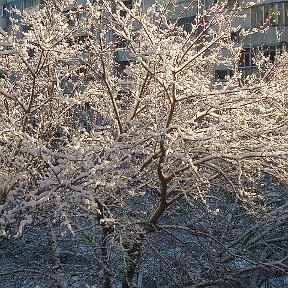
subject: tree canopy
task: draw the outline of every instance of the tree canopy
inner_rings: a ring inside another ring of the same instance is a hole
[[[77,287],[195,287],[261,287],[266,283],[280,288],[287,279],[287,173],[287,55],[285,51],[272,62],[259,55],[255,58],[255,73],[245,77],[239,65],[242,48],[230,38],[234,20],[240,13],[236,6],[228,9],[224,2],[200,9],[187,28],[180,20],[193,8],[193,0],[190,5],[175,4],[153,5],[144,9],[137,0],[130,8],[120,1],[87,1],[87,6],[73,5],[72,1],[45,1],[41,9],[32,13],[24,12],[11,20],[11,32],[0,31],[0,68],[2,72],[0,82],[0,250],[4,257],[0,262],[0,278],[5,287],[25,280],[25,287]],[[222,83],[213,78],[213,68],[223,65],[234,71]],[[252,31],[241,31],[243,37]]]

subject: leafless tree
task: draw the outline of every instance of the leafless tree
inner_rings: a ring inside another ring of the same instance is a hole
[[[2,285],[20,287],[123,287],[264,287],[268,285],[278,287],[287,282],[287,194],[285,182],[287,178],[287,127],[286,52],[273,63],[258,62],[261,72],[244,79],[238,64],[242,48],[231,40],[232,20],[240,14],[238,8],[228,9],[224,2],[207,7],[197,6],[198,12],[189,25],[183,28],[180,19],[194,8],[194,0],[188,5],[170,3],[143,9],[140,2],[136,1],[131,9],[120,1],[93,1],[84,6],[76,6],[70,1],[45,1],[43,7],[32,14],[25,13],[11,20],[11,34],[0,31],[0,67],[4,75],[0,81],[0,134],[1,152],[0,185],[1,273]],[[224,84],[213,80],[212,69],[220,63],[234,68],[234,73]],[[125,57],[127,66],[117,70],[119,57]],[[282,77],[268,77],[272,72]]]

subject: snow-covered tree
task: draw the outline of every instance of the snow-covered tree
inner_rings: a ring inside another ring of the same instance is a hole
[[[181,19],[195,9],[193,1],[188,5],[173,3],[159,4],[143,9],[141,2],[135,2],[131,9],[119,1],[88,1],[85,6],[73,5],[73,1],[50,1],[46,0],[40,10],[30,14],[26,12],[11,19],[11,33],[0,31],[0,67],[3,72],[0,81],[0,150],[0,204],[1,252],[4,256],[0,263],[2,283],[8,287],[11,283],[10,277],[28,287],[80,287],[174,287],[260,287],[266,283],[276,286],[278,282],[284,281],[287,270],[287,193],[284,186],[287,175],[287,56],[285,52],[272,63],[265,63],[259,58],[258,72],[245,78],[238,66],[242,48],[231,39],[232,24],[239,11],[236,6],[228,9],[225,2],[204,7],[198,3],[196,16],[184,28]],[[225,65],[235,71],[224,83],[214,81],[212,71],[219,64]],[[117,61],[121,57],[127,59],[125,69]],[[19,247],[28,247],[21,256]]]

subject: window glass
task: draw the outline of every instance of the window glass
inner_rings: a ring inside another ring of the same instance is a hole
[[[284,2],[274,3],[262,5],[252,7],[247,11],[247,15],[246,22],[249,21],[250,18],[250,22],[248,26],[248,27],[257,28],[258,28],[264,25],[288,25],[288,1]],[[246,23],[246,27],[247,27],[247,23]]]
[[[236,4],[238,4],[238,0],[228,0],[227,4],[228,6],[232,6]]]
[[[265,5],[264,8],[264,24],[267,24],[272,25],[276,23],[277,13],[276,8],[276,4],[272,4],[268,5]]]
[[[264,7],[263,5],[261,6],[255,6],[251,8],[251,27],[261,27],[264,23]]]
[[[178,19],[177,24],[178,26],[182,26],[185,31],[189,33],[192,31],[192,25],[194,22],[195,21],[195,17],[191,16],[187,17],[185,17]]]
[[[280,55],[284,52],[287,51],[287,44],[285,43],[281,43],[277,45],[277,54],[281,54]]]
[[[218,81],[228,81],[233,75],[234,74],[232,70],[230,69],[220,69],[222,70],[218,69],[220,70],[215,70],[215,80]]]
[[[25,0],[24,3],[25,8],[29,8],[40,4],[40,0]]]
[[[7,6],[5,3],[2,7],[3,11],[2,9],[3,13],[3,16],[6,17],[7,17]]]
[[[270,46],[269,49],[269,60],[273,63],[275,61],[276,55],[276,46],[274,45],[272,46]]]
[[[234,31],[230,33],[230,35],[231,41],[232,41],[237,44],[239,44],[240,40],[240,36],[239,31]]]
[[[249,51],[245,51],[244,54],[244,66],[252,66],[250,65],[251,63],[251,56],[250,51],[248,52]]]
[[[132,9],[133,7],[133,5],[132,0],[127,0],[129,1],[123,1],[123,3],[128,9]],[[125,17],[127,13],[125,10],[121,10],[120,12],[120,16]]]
[[[259,7],[252,7],[251,10],[251,27],[257,27],[257,8]]]
[[[258,6],[257,9],[258,7],[257,12],[257,26],[255,27],[259,27],[263,25],[264,23],[264,6]]]
[[[247,9],[247,11],[243,22],[242,23],[243,27],[248,28],[253,27],[251,23],[251,9]]]
[[[277,24],[279,25],[283,25],[284,23],[284,3],[278,3],[277,6]]]
[[[239,67],[248,67],[255,66],[254,58],[255,54],[254,52],[254,48],[245,48],[242,52],[240,59]]]
[[[283,3],[284,5],[284,24],[287,25],[288,25],[288,2]]]
[[[274,45],[270,45],[272,46],[264,46],[263,49],[263,53],[266,58],[273,63],[275,60],[277,51],[277,47]]]
[[[0,79],[5,79],[5,75],[4,71],[0,69]]]

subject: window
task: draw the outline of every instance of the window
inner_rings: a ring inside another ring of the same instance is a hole
[[[5,79],[6,78],[5,75],[4,71],[0,69],[0,79]]]
[[[31,57],[31,58],[35,56],[35,48],[29,48],[27,52],[29,57]]]
[[[24,3],[25,8],[29,8],[40,4],[40,0],[25,0]]]
[[[274,45],[270,46],[264,46],[263,49],[264,50],[263,53],[265,57],[269,59],[272,63],[275,61],[277,51],[277,47]]]
[[[276,4],[271,4],[269,5],[265,5],[264,8],[264,24],[268,24],[271,25],[276,24],[277,16]]]
[[[183,27],[184,30],[188,33],[190,33],[192,30],[192,24],[194,23],[195,19],[195,17],[194,16],[190,16],[188,17],[184,17],[177,20],[177,26],[179,26]]]
[[[32,27],[33,26],[24,24],[20,27],[22,28],[22,32],[25,33],[26,33],[32,30]]]
[[[251,27],[256,28],[254,27],[259,27],[263,26],[264,22],[264,6],[255,6],[251,8]]]
[[[241,43],[240,42],[240,35],[239,31],[232,31],[230,35],[230,37],[231,41],[237,44]]]
[[[7,6],[5,3],[2,7],[2,15],[3,17],[7,17]]]
[[[125,68],[128,66],[130,62],[126,60],[124,61],[119,61],[118,63],[117,72],[118,76],[123,75]]]
[[[228,0],[227,5],[230,6],[238,5],[238,0]]]
[[[283,3],[284,7],[283,6],[284,10],[284,23],[282,24],[288,25],[288,2]]]
[[[155,12],[160,12],[160,7],[161,7],[159,3],[155,3]]]
[[[76,21],[76,14],[74,10],[74,9],[70,10],[67,10],[63,11],[63,14],[66,15],[67,22],[69,26],[74,26]]]
[[[242,67],[255,67],[254,56],[255,58],[255,53],[254,48],[244,48],[241,55],[240,60],[239,66]]]
[[[285,50],[286,52],[287,47],[286,43],[281,43],[277,45],[263,46],[260,48],[259,49],[268,60],[273,63],[278,55],[281,55]]]
[[[14,9],[18,8],[14,5],[9,5],[7,11],[6,12],[6,16],[9,17],[15,17],[15,13]],[[6,11],[6,8],[5,9]]]
[[[264,25],[288,25],[288,2],[280,2],[278,3],[274,3],[262,5],[255,6],[250,9],[251,25],[252,28],[260,27]]]
[[[132,9],[133,5],[132,0],[127,0],[129,1],[123,1],[123,3],[128,9]],[[125,17],[127,13],[125,10],[121,10],[120,12],[120,16]]]
[[[285,23],[284,16],[284,3],[278,3],[277,6],[277,24],[282,25]]]
[[[84,20],[85,20],[87,13],[83,10],[84,11],[80,11],[76,13],[76,16],[77,20],[81,20],[79,21]]]
[[[256,48],[252,48],[250,47],[243,50],[240,58],[239,67],[255,67],[255,55],[259,54],[265,56],[268,62],[269,61],[273,63],[278,55],[280,55],[285,51],[287,51],[287,43],[282,42],[284,43],[280,43],[277,45],[267,45],[269,46],[264,45]]]
[[[86,74],[88,70],[87,69],[85,66],[81,66],[78,70],[77,68],[76,74],[78,75],[82,75]]]
[[[287,46],[288,48],[287,43],[283,42],[281,42],[281,43],[277,45],[277,51],[278,55],[280,55],[284,52],[287,52]]]
[[[124,51],[126,47],[127,49],[128,44],[129,44],[127,40],[126,39],[121,37],[122,36],[116,36],[115,39],[116,46],[118,49],[123,51],[123,49]]]
[[[233,72],[231,69],[219,69],[215,70],[215,80],[218,81],[228,81],[230,77],[232,77],[234,73]]]
[[[227,1],[226,5],[229,7],[236,6],[238,6],[239,2],[239,0],[225,0]],[[221,4],[225,1],[222,0],[213,0],[213,4],[219,4],[217,3]],[[184,1],[186,0],[181,0]]]

